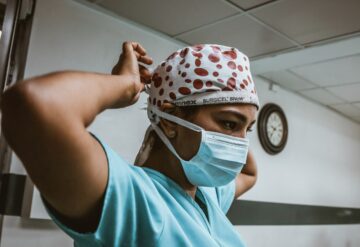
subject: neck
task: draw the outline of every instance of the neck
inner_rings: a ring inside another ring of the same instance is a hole
[[[193,198],[195,198],[195,194],[198,187],[193,185],[187,179],[183,170],[180,161],[165,147],[157,149],[153,148],[149,155],[148,159],[146,160],[142,166],[150,168],[158,171],[162,173],[174,181],[189,195]]]

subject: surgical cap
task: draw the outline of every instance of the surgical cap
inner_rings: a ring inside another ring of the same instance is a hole
[[[246,103],[254,105],[259,109],[259,102],[253,79],[250,70],[250,66],[248,57],[236,48],[213,44],[202,44],[193,46],[186,47],[175,52],[157,66],[153,73],[150,86],[147,90],[149,94],[148,102],[151,106],[160,108],[162,104],[168,102],[180,106],[237,103]]]

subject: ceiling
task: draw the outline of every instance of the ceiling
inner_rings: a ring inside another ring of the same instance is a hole
[[[281,70],[270,71],[262,74],[260,76],[283,87],[295,92],[311,100],[326,106],[350,118],[355,121],[360,123],[360,49],[359,53],[329,60],[302,65]]]
[[[355,121],[360,123],[360,38],[360,0],[354,0],[203,0],[87,0],[90,2],[126,18],[151,28],[165,34],[186,44],[207,43],[217,43],[237,47],[251,58],[253,71],[258,75],[269,81],[318,103],[326,106]],[[356,49],[349,50],[344,40],[349,40]],[[266,69],[256,69],[264,65],[268,64]],[[277,66],[276,61],[283,65]],[[323,47],[328,47],[322,53]]]

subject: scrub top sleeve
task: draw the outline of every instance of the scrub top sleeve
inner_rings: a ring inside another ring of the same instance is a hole
[[[75,246],[87,246],[91,247],[96,246],[120,246],[125,243],[131,245],[137,240],[137,236],[140,227],[146,228],[150,238],[155,238],[159,237],[164,225],[161,213],[156,211],[155,203],[157,199],[150,189],[152,182],[142,169],[129,164],[125,161],[106,144],[92,134],[102,146],[106,154],[108,163],[109,171],[108,179],[102,207],[101,215],[97,229],[93,232],[80,233],[74,230],[64,224],[53,210],[49,207],[43,198],[45,207],[49,215],[58,226],[75,241]]]
[[[235,179],[228,184],[223,186],[220,186],[215,188],[219,205],[222,210],[225,214],[227,213],[231,205],[234,200],[235,194]]]

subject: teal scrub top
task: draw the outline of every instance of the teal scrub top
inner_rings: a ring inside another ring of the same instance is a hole
[[[81,233],[67,227],[45,203],[46,210],[57,225],[74,240],[74,246],[79,247],[118,246],[137,246],[146,247],[150,246],[183,247],[187,246],[206,247],[222,246],[227,247],[241,247],[245,246],[242,238],[228,219],[225,214],[228,210],[233,200],[235,191],[235,181],[220,187],[198,187],[196,195],[206,206],[208,218],[193,198],[188,195],[178,184],[158,171],[148,168],[131,165],[124,160],[106,144],[97,138],[106,153],[109,170],[109,174],[100,220],[96,232]]]

